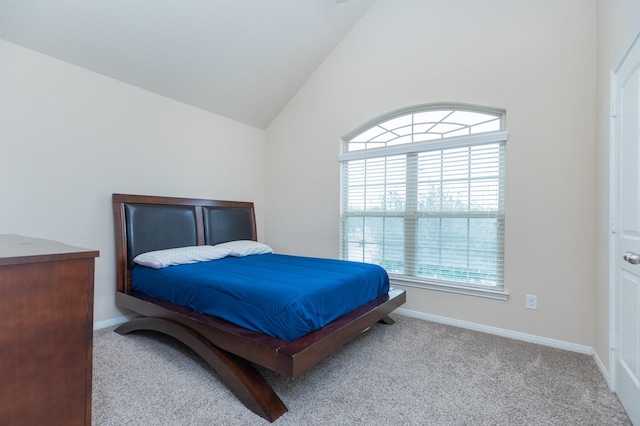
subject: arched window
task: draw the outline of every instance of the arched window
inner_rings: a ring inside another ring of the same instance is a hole
[[[505,299],[503,283],[504,219],[504,173],[506,134],[504,111],[480,107],[438,104],[415,107],[394,112],[373,120],[345,136],[339,160],[341,164],[341,258],[374,263],[384,266],[395,283],[428,287]]]

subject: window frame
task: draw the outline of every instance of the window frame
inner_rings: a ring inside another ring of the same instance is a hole
[[[465,104],[440,103],[415,106],[394,111],[371,120],[342,137],[341,153],[338,159],[341,167],[340,222],[340,258],[346,258],[348,239],[346,233],[347,220],[345,216],[347,197],[344,193],[344,164],[352,161],[406,155],[406,161],[410,162],[410,157],[416,157],[422,152],[430,152],[494,144],[498,144],[501,158],[499,175],[500,197],[499,215],[495,218],[500,223],[502,241],[499,242],[502,248],[500,261],[504,261],[504,219],[505,155],[508,134],[506,130],[506,114],[504,110],[494,108]],[[365,132],[389,121],[413,114],[446,110],[482,113],[498,117],[500,125],[498,130],[459,136],[445,137],[441,138],[381,147],[367,148],[348,151],[350,141]],[[503,300],[508,299],[509,293],[505,290],[504,279],[504,266],[501,270],[501,286],[489,286],[414,276],[403,274],[389,273],[392,284],[416,287]],[[390,211],[374,212],[364,210],[361,215],[356,212],[350,212],[348,217],[399,217],[398,212]],[[415,240],[417,231],[408,230],[405,226],[403,232],[406,248],[415,249],[408,255],[417,257],[416,245],[406,240]],[[413,220],[417,224],[418,218],[428,216],[422,213],[404,210],[401,215],[406,223]],[[472,211],[460,218],[475,216]],[[405,267],[407,254],[405,252]],[[406,238],[408,234],[413,238]]]

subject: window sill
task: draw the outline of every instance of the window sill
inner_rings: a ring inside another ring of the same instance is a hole
[[[460,285],[456,285],[448,283],[431,280],[429,281],[413,280],[391,274],[389,274],[391,284],[441,291],[472,296],[489,298],[499,300],[507,300],[510,294],[503,290],[495,290],[487,288],[482,288]]]

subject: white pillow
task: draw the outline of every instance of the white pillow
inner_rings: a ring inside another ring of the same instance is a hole
[[[214,247],[221,248],[230,251],[229,256],[240,257],[251,255],[264,254],[272,253],[272,249],[267,245],[255,241],[249,240],[235,240],[237,241],[232,241],[215,245]]]
[[[221,247],[206,245],[201,246],[192,246],[161,250],[143,253],[137,256],[132,260],[137,264],[157,269],[163,268],[168,266],[186,264],[219,259],[227,256],[231,254],[230,250]]]

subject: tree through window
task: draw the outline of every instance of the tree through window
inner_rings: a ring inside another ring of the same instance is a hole
[[[493,109],[464,106],[437,105],[412,108],[386,115],[356,130],[344,138],[342,153],[339,159],[341,166],[341,255],[343,259],[370,262],[383,266],[394,280],[403,282],[497,290],[503,290],[504,188],[505,147],[507,134],[504,130],[504,112]]]

